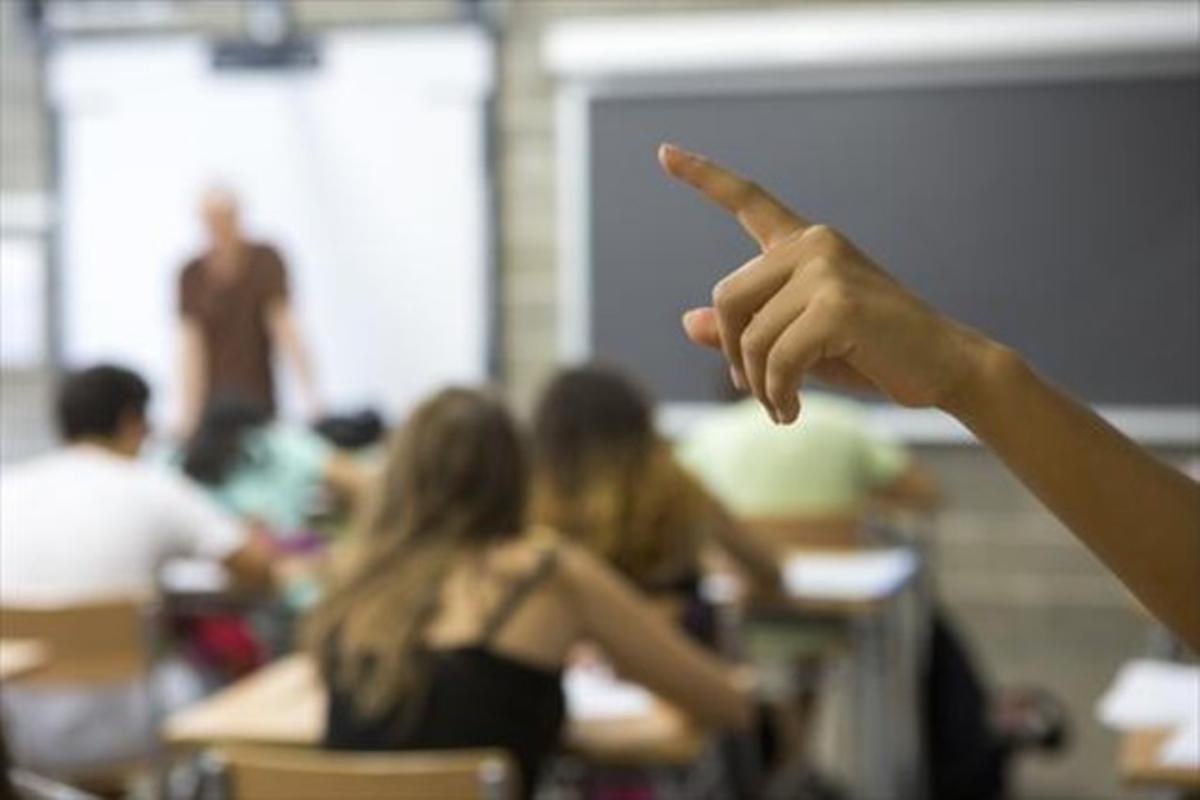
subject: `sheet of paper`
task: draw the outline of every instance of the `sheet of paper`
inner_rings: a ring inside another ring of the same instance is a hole
[[[570,668],[563,680],[569,715],[572,719],[583,720],[615,719],[643,715],[650,711],[653,700],[652,695],[642,687],[616,679],[606,668],[592,666]]]
[[[166,592],[180,594],[205,594],[222,592],[229,588],[229,577],[224,567],[215,561],[189,558],[170,559],[164,563],[160,572],[160,584]]]
[[[789,594],[796,597],[819,599],[869,600],[884,597],[895,591],[912,576],[917,567],[917,555],[909,548],[888,548],[879,550],[796,554],[789,557],[784,566],[784,584]]]
[[[1106,692],[1097,703],[1096,716],[1104,724],[1120,730],[1181,726],[1195,721],[1200,715],[1200,668],[1171,662],[1142,659],[1129,662],[1123,666]]]
[[[1185,768],[1200,768],[1200,712],[1190,720],[1180,725],[1164,743],[1159,753],[1160,762],[1167,766]]]

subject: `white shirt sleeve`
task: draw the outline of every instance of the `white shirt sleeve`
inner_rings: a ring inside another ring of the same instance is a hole
[[[196,557],[221,561],[245,545],[246,531],[238,520],[219,506],[199,489],[177,475],[162,474],[159,494],[161,519],[171,555]]]

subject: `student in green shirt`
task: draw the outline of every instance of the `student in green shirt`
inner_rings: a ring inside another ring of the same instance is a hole
[[[676,451],[684,464],[739,517],[760,520],[802,519],[856,525],[874,500],[909,510],[931,511],[938,503],[938,492],[931,476],[900,443],[871,426],[857,403],[833,395],[809,391],[805,397],[805,425],[785,428],[773,424],[753,397],[729,404],[709,416],[689,432]]]

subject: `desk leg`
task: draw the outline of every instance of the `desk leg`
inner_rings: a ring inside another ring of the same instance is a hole
[[[894,774],[902,797],[912,800],[923,800],[927,795],[924,755],[925,751],[923,718],[924,672],[928,638],[929,598],[921,583],[917,580],[895,602],[895,623],[891,628],[895,633],[894,677],[892,699],[895,723]]]
[[[876,613],[859,618],[854,625],[857,642],[855,665],[856,720],[859,760],[857,769],[859,797],[865,800],[921,800],[925,797],[922,758],[923,749],[921,717],[923,638],[923,605],[919,590],[909,590]]]
[[[856,706],[856,737],[858,741],[858,757],[856,764],[858,795],[862,800],[900,800],[895,783],[893,770],[891,705],[889,696],[887,627],[884,612],[863,615],[855,621],[856,655],[854,662],[854,675]]]

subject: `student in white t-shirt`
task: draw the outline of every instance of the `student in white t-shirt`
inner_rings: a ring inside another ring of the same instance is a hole
[[[174,473],[135,460],[148,431],[145,412],[150,390],[135,373],[115,366],[98,366],[69,375],[60,387],[56,412],[65,447],[28,462],[5,468],[0,483],[0,605],[70,603],[153,592],[157,570],[166,559],[180,555],[220,561],[237,583],[263,587],[270,582],[269,552],[201,491]],[[3,698],[4,724],[15,761],[51,771],[70,771],[138,755],[146,742],[146,710],[139,687],[117,687],[111,691],[39,690],[6,686]]]

